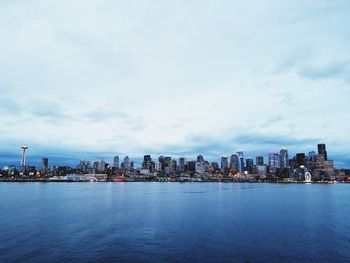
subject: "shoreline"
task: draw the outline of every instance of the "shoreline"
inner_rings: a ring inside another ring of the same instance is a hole
[[[262,181],[240,180],[241,181],[236,180],[224,179],[225,180],[220,179],[212,180],[157,180],[127,180],[123,182],[103,181],[96,181],[74,180],[67,180],[33,179],[0,179],[0,184],[3,183],[112,183],[116,184],[125,183],[247,183],[270,184],[349,184],[350,182],[344,181],[317,181],[313,182],[295,181]]]

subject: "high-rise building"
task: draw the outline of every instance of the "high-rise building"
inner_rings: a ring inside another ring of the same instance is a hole
[[[284,148],[280,150],[280,166],[283,170],[283,168],[287,168],[289,165],[289,163],[288,150]]]
[[[125,156],[124,161],[122,164],[122,168],[126,170],[130,170],[132,167],[132,163],[129,157],[127,156]]]
[[[115,169],[119,169],[119,157],[120,156],[116,155],[113,160],[113,166]]]
[[[155,168],[155,164],[152,160],[151,156],[149,155],[145,155],[144,158],[142,165],[143,170],[144,169],[147,169],[152,172],[153,172]]]
[[[203,174],[205,170],[204,169],[204,162],[198,162],[197,160],[196,165],[196,169],[195,167],[196,173]]]
[[[233,154],[232,156],[231,154],[230,163],[230,172],[235,173],[237,173],[239,168],[239,159],[237,155]]]
[[[164,164],[164,168],[167,167],[169,167],[171,170],[172,164],[172,160],[170,156],[166,156],[164,159],[163,166]]]
[[[324,163],[324,168],[325,172],[328,177],[333,177],[335,175],[335,171],[333,161],[331,160],[325,160]]]
[[[165,157],[161,155],[160,157],[159,155],[158,162],[160,163],[160,167],[161,171],[164,171],[165,166],[164,161],[165,163]]]
[[[99,169],[99,162],[97,161],[96,160],[93,164],[93,170],[96,171]]]
[[[278,152],[270,152],[269,155],[269,165],[270,169],[275,169],[280,168],[280,157]]]
[[[172,172],[176,172],[177,170],[177,160],[172,160],[171,165],[171,170]]]
[[[197,158],[197,162],[201,162],[200,163],[204,162],[204,157],[202,155],[198,155]]]
[[[253,158],[247,158],[246,161],[246,168],[249,174],[254,174],[254,165]]]
[[[181,172],[185,172],[186,159],[184,157],[180,157],[182,158],[179,158],[179,171]]]
[[[195,172],[196,170],[196,161],[190,161],[188,162],[187,163],[188,171],[191,172]]]
[[[264,164],[264,157],[262,156],[257,156],[256,159],[256,165],[259,166],[263,166]]]
[[[48,169],[48,158],[42,158],[41,167],[41,171],[44,173],[46,173]]]
[[[324,168],[325,159],[323,154],[318,154],[317,156],[316,154],[315,161],[315,169],[319,170],[323,170]]]
[[[99,163],[98,170],[100,172],[105,172],[106,166],[106,162],[103,160],[102,159]]]
[[[90,173],[91,171],[91,162],[87,160],[81,160],[77,168],[83,172],[84,173]],[[98,161],[96,165],[95,171],[96,170],[98,169]]]
[[[306,162],[306,166],[309,172],[310,171],[311,171],[315,169],[316,155],[315,151],[310,151],[308,154],[308,160]]]
[[[297,153],[296,156],[296,164],[298,169],[301,166],[305,166],[306,162],[306,158],[305,153]]]
[[[221,165],[220,169],[221,167],[221,172],[225,172],[227,170],[228,166],[228,160],[227,156],[222,156],[221,159]]]
[[[323,144],[318,144],[318,154],[320,154],[324,155],[324,157],[325,161],[329,159],[328,158],[326,148],[326,144],[325,144],[321,143]]]
[[[239,160],[238,171],[242,173],[243,172],[245,167],[244,166],[244,155],[242,151],[238,151],[240,152],[237,152],[238,158]]]

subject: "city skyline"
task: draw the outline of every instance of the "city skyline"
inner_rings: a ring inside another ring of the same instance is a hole
[[[153,157],[160,158],[172,158],[180,163],[182,158],[186,163],[197,158],[197,162],[202,162],[207,161],[217,163],[222,167],[224,157],[226,163],[231,165],[231,164],[236,161],[231,158],[236,155],[237,168],[242,172],[247,167],[245,163],[251,160],[251,164],[256,166],[260,165],[271,166],[285,167],[289,166],[290,157],[297,158],[301,155],[310,157],[311,156],[315,156],[320,155],[324,156],[324,160],[330,160],[325,143],[318,143],[317,148],[306,152],[301,150],[297,153],[288,152],[287,148],[283,147],[277,152],[271,151],[267,153],[252,155],[242,151],[234,151],[227,155],[224,154],[219,156],[206,158],[206,157],[203,153],[199,153],[195,156],[176,155],[166,154],[143,154],[143,156],[130,156],[127,154],[116,154],[93,159],[82,158],[72,159],[66,163],[60,162],[57,160],[53,159],[53,163],[50,167],[67,166],[75,167],[78,162],[102,162],[111,167],[119,167],[122,161],[121,158],[127,159],[132,161],[134,169],[142,167],[146,157],[151,162]],[[26,153],[29,147],[26,145],[21,146],[22,152],[18,167],[33,166],[43,166],[43,162],[45,163],[45,167],[49,167],[48,164],[49,156],[30,156],[32,161],[27,166],[27,158]],[[4,163],[3,166],[13,166],[17,167],[17,163]],[[277,159],[271,165],[271,156],[276,156]],[[340,169],[346,169],[346,167],[334,167]],[[338,161],[331,161],[336,164]]]
[[[219,181],[223,180],[237,182],[302,182],[307,183],[316,182],[321,183],[348,182],[350,178],[350,169],[338,168],[334,166],[334,161],[330,157],[326,144],[319,143],[316,150],[305,153],[300,151],[294,155],[289,153],[287,148],[283,148],[278,152],[268,152],[268,158],[261,156],[250,157],[245,155],[243,151],[232,153],[230,157],[226,155],[220,157],[220,162],[207,160],[204,155],[200,154],[195,158],[177,157],[166,155],[159,155],[155,158],[149,154],[143,155],[142,163],[136,163],[134,159],[127,156],[121,156],[115,155],[112,162],[104,159],[94,161],[83,159],[71,166],[67,164],[57,166],[50,164],[48,156],[42,158],[40,167],[27,163],[25,152],[30,148],[26,145],[21,146],[22,154],[20,165],[6,165],[0,171],[0,178],[5,181],[64,181],[99,181],[103,182],[148,181],[176,181],[180,182],[189,181]]]
[[[62,166],[67,165],[73,167],[79,162],[83,160],[96,161],[103,160],[111,165],[113,164],[115,155],[120,157],[118,158],[129,157],[134,161],[136,165],[141,165],[144,155],[147,154],[151,156],[151,157],[170,156],[177,159],[184,158],[189,160],[197,158],[200,155],[205,157],[207,161],[220,163],[221,157],[226,157],[229,159],[232,154],[244,153],[244,161],[248,158],[254,159],[261,156],[266,160],[268,160],[270,154],[278,150],[277,154],[283,154],[278,151],[287,151],[287,156],[295,156],[299,153],[303,153],[307,154],[311,152],[316,152],[318,151],[323,152],[319,149],[314,147],[307,150],[300,149],[294,152],[289,150],[288,148],[284,146],[279,149],[272,149],[267,152],[255,152],[241,151],[241,149],[217,155],[212,155],[201,152],[197,152],[196,154],[188,154],[186,155],[178,153],[174,154],[169,153],[145,153],[137,155],[131,155],[126,153],[106,152],[100,155],[95,153],[85,153],[73,152],[65,157],[57,155],[53,152],[46,154],[36,154],[38,153],[31,154],[29,150],[29,156],[26,155],[26,159],[29,164],[39,167],[41,164],[42,158],[49,158],[52,166]],[[0,168],[9,165],[20,166],[23,161],[23,153],[18,152],[15,154],[6,156],[7,158],[1,155],[0,164]],[[347,156],[340,157],[338,161],[338,156],[331,153],[330,157],[334,162],[334,166],[340,169],[349,169],[350,165],[346,162],[342,162],[343,157],[346,160]],[[20,148],[26,147],[26,152],[29,146],[25,145]],[[318,145],[323,145],[323,143],[319,143]],[[327,159],[327,150],[325,155]]]
[[[199,3],[184,1],[161,2],[149,1],[124,2],[106,1],[50,1],[4,1],[0,3],[0,57],[3,65],[0,69],[0,130],[0,164],[17,163],[19,156],[17,146],[26,143],[32,148],[28,160],[48,156],[59,164],[70,160],[107,158],[117,152],[121,155],[138,156],[148,153],[153,155],[192,156],[202,153],[211,159],[240,149],[252,157],[285,147],[293,154],[304,148],[307,153],[319,142],[326,142],[337,167],[350,168],[350,140],[348,136],[350,112],[347,105],[350,98],[349,80],[350,60],[348,47],[350,2],[344,1],[304,1],[284,2],[271,0],[260,3],[256,1],[203,1]]]

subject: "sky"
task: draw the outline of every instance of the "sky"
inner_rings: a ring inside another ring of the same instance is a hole
[[[297,0],[293,1],[269,0],[218,0],[214,1],[200,0],[132,0],[128,1],[108,0],[1,0],[0,8],[0,164],[19,163],[22,143],[28,144],[28,162],[39,162],[42,156],[48,157],[50,164],[74,164],[80,159],[99,160],[103,158],[109,162],[115,154],[139,158],[145,154],[193,157],[202,153],[206,159],[217,160],[223,155],[229,156],[237,151],[244,151],[247,158],[262,155],[287,147],[291,155],[317,149],[317,143],[326,143],[329,157],[334,160],[337,168],[350,168],[350,107],[350,2],[346,0]]]

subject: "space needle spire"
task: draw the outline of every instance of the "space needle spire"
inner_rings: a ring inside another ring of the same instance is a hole
[[[28,148],[28,146],[26,145],[24,145],[20,148],[22,148],[22,154],[21,165],[23,168],[26,164],[26,154],[25,156],[26,151]]]

